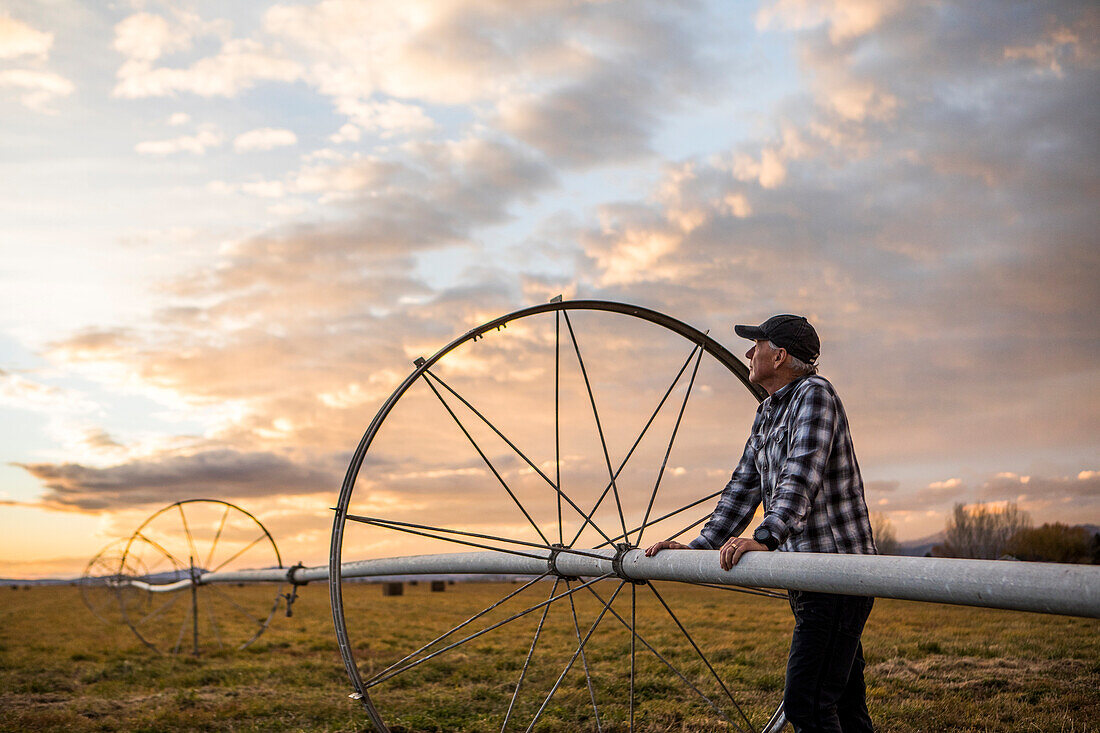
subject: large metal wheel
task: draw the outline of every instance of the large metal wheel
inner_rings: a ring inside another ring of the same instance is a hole
[[[340,651],[356,697],[379,732],[391,731],[379,710],[402,703],[403,691],[448,674],[463,705],[481,708],[482,698],[494,698],[499,709],[478,715],[478,730],[668,730],[668,722],[641,702],[669,696],[695,712],[677,730],[780,730],[781,669],[772,672],[767,693],[741,685],[734,671],[745,660],[709,659],[736,637],[737,611],[729,590],[785,599],[785,594],[762,589],[687,589],[677,584],[633,583],[620,572],[599,578],[564,578],[549,561],[546,572],[493,599],[458,584],[449,596],[468,596],[471,606],[459,612],[451,599],[395,607],[399,600],[375,600],[372,609],[361,608],[362,587],[341,576],[342,559],[457,553],[472,547],[541,558],[559,548],[633,548],[667,537],[691,538],[712,508],[737,458],[739,433],[765,392],[748,382],[747,367],[708,335],[666,315],[620,302],[556,300],[485,322],[428,357],[415,359],[415,368],[374,416],[351,461],[335,511],[329,569],[332,608]],[[523,623],[529,625],[513,660],[489,659],[498,688],[460,691],[485,670],[466,663],[470,654],[500,652],[484,644],[491,634],[511,633]],[[382,648],[378,642],[383,601],[410,629],[406,649]],[[712,615],[735,628],[698,621],[677,607],[685,594],[697,601],[701,591],[719,599]],[[394,731],[449,726],[390,709]],[[572,640],[565,653],[545,652],[555,617]],[[667,389],[650,387],[653,377],[664,374]],[[420,622],[434,613],[442,620],[432,629]]]
[[[282,584],[271,583],[224,585],[201,583],[202,573],[253,568],[283,568],[281,558],[273,537],[256,517],[234,504],[215,499],[191,499],[170,504],[151,515],[130,537],[120,559],[120,568],[142,568],[142,574],[128,576],[131,584],[149,592],[144,604],[121,603],[123,620],[146,646],[161,653],[197,655],[220,650],[243,649],[253,642],[268,628],[282,597]]]

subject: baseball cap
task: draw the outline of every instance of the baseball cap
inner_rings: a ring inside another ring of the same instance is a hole
[[[800,360],[812,364],[820,354],[820,340],[815,330],[805,317],[789,314],[783,314],[771,317],[758,326],[744,325],[735,325],[734,330],[737,335],[750,340],[768,340]]]

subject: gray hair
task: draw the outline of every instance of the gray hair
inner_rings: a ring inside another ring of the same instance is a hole
[[[787,350],[788,359],[786,364],[796,378],[817,374],[818,370],[817,365],[804,362],[793,355]],[[781,348],[769,340],[768,342],[772,349],[777,349]]]

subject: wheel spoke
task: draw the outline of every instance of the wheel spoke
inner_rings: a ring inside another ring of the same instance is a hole
[[[393,671],[384,676],[374,680],[368,684],[364,683],[364,688],[375,686],[401,673],[419,665],[441,654],[451,650],[534,611],[611,576],[610,573],[595,578],[577,587],[532,606],[508,618],[496,623],[400,668]]]
[[[399,531],[403,531],[407,528],[412,533],[447,541],[458,542],[457,540],[434,534],[425,534],[411,531],[417,529],[471,537],[549,550],[553,549],[551,546],[527,541],[479,533],[379,518],[350,514],[346,514],[346,518],[354,521]],[[607,560],[605,556],[596,553],[569,549],[570,554],[602,560]],[[473,543],[460,543],[494,550],[507,551],[499,548]],[[523,554],[522,556],[544,558],[537,555]]]
[[[645,512],[635,545],[640,547],[642,540],[642,536],[647,525],[652,508],[672,450],[699,368],[703,351],[699,348],[693,369],[666,451],[651,495]]]
[[[522,668],[521,673],[512,696],[503,722],[501,728],[501,733],[505,733],[508,723],[510,719],[520,690],[536,647],[540,637],[542,629],[551,606],[546,604],[537,627],[529,650]],[[555,578],[553,586],[549,595],[553,597],[556,592],[561,578]]]
[[[178,654],[181,648],[183,639],[189,618],[188,612],[185,610],[176,643],[172,651],[173,654]]]
[[[134,575],[134,577],[148,577],[157,574],[164,563],[167,561],[173,573],[179,569],[172,558],[167,558],[161,555],[155,555],[155,561],[145,566],[145,572],[140,575]]]
[[[654,421],[694,356],[699,347],[695,346],[692,350],[653,411],[613,476],[616,480],[632,456],[643,438]],[[612,482],[609,482],[597,499],[592,509],[585,517],[585,521],[579,529],[576,535],[568,545],[571,546],[576,543],[581,534],[612,487]],[[613,539],[603,535],[607,541],[603,544],[612,544],[618,540],[628,538],[637,528],[629,533],[625,531]]]
[[[545,535],[504,479],[497,470],[484,452],[434,385],[429,377],[424,381],[439,400],[482,459],[486,465],[520,510],[539,536],[543,539],[546,544],[550,544],[550,540]]]
[[[183,508],[182,502],[176,505],[179,511],[191,554],[192,559],[188,566],[193,566],[194,562],[199,559],[199,556],[191,533],[188,524]]]
[[[630,664],[629,717],[629,731],[633,733],[634,727],[635,687],[636,659],[636,641],[637,637],[636,628],[636,584],[631,583],[631,617],[630,630],[631,634],[630,643]]]
[[[486,608],[420,647],[377,673],[367,681],[369,683],[408,661],[437,643],[486,614],[500,605],[528,588],[535,583],[547,577],[550,573],[545,573],[529,581],[517,589],[509,593]],[[555,590],[558,585],[555,580]]]
[[[547,560],[546,556],[525,552],[496,547],[489,545],[431,533],[393,524],[388,521],[382,521],[355,515],[345,515],[347,519],[369,525],[381,527],[392,530],[466,546],[475,547],[518,556],[542,560]],[[533,545],[549,549],[549,546]]]
[[[627,532],[621,501],[615,480],[616,476],[612,468],[607,446],[594,396],[577,340],[571,322],[567,313],[562,313],[573,344],[594,416],[605,462],[614,495],[623,533]]]
[[[705,587],[719,590],[760,596],[783,600],[788,600],[787,594],[753,587],[726,585],[722,585],[690,581],[673,581],[701,587]]]
[[[648,583],[648,587],[667,612],[713,676],[750,729],[752,733],[756,732],[749,719],[735,699],[704,653],[652,583]]]
[[[156,609],[147,614],[134,624],[135,627],[140,626],[151,620],[177,603],[179,599],[184,594],[176,592],[172,594],[172,596]]]
[[[226,560],[221,563],[210,572],[216,572],[230,563],[245,553],[258,543],[268,536],[265,531],[250,543]]]
[[[659,652],[643,637],[634,630],[630,626],[614,609],[609,606],[607,608],[624,627],[628,630],[661,661],[689,687],[721,717],[740,731],[745,731],[734,721],[701,691],[681,672]],[[600,602],[604,603],[602,598],[595,590],[588,588],[589,592],[597,598]]]
[[[619,585],[604,606],[569,661],[553,686],[528,727],[526,733],[531,731],[572,667],[579,655],[583,652],[584,648],[606,613],[610,609],[610,605],[615,599],[627,581],[620,581]],[[579,587],[584,587],[588,588],[588,584]],[[590,593],[594,591],[589,588]]]
[[[217,530],[213,540],[207,557],[203,567],[205,568],[210,567],[215,553],[216,548],[228,516],[231,507],[227,504],[222,516]]]
[[[232,599],[232,597],[212,584],[209,584],[202,587],[208,588],[216,593],[224,599],[242,615],[252,623],[264,628],[266,625],[263,621],[258,619],[249,611]]]
[[[139,531],[136,535],[162,553],[173,565],[175,571],[187,567],[187,564],[183,563],[176,558],[167,550],[163,546],[141,533]]]
[[[555,463],[555,487],[557,491],[557,512],[559,543],[564,544],[562,512],[561,497],[562,497],[561,482],[560,437],[560,312],[555,311],[555,337],[554,392]]]
[[[213,611],[213,604],[207,602],[205,606],[208,617],[208,620],[210,624],[216,641],[218,645],[219,649],[224,649],[224,644],[223,644]]]
[[[703,497],[650,522],[651,526],[671,517],[683,512],[700,504],[717,497],[725,490],[723,489]],[[669,535],[669,538],[673,538],[707,520],[712,515],[709,513],[700,519],[695,521],[677,532]],[[595,546],[593,549],[597,549],[616,542],[625,538],[622,534],[610,540]],[[631,533],[637,531],[641,526],[631,529]]]
[[[586,679],[586,683],[593,708],[598,731],[602,731],[598,708],[595,698],[594,690],[589,669],[587,662],[587,656],[582,648],[581,655],[582,665],[585,672]],[[578,644],[581,642],[581,636],[574,598],[570,596],[570,605],[572,618]],[[565,585],[570,586],[570,581],[567,580]]]

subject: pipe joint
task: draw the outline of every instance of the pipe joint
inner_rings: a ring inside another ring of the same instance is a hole
[[[619,543],[615,545],[616,549],[616,553],[612,560],[612,566],[614,574],[621,579],[628,581],[636,585],[644,585],[648,582],[643,579],[636,579],[627,575],[623,568],[622,562],[626,553],[637,548],[629,543]]]
[[[563,550],[567,549],[565,545],[560,543],[555,543],[550,546],[550,554],[547,560],[548,572],[564,580],[578,580],[576,576],[564,574],[557,566],[557,561],[558,557]]]

